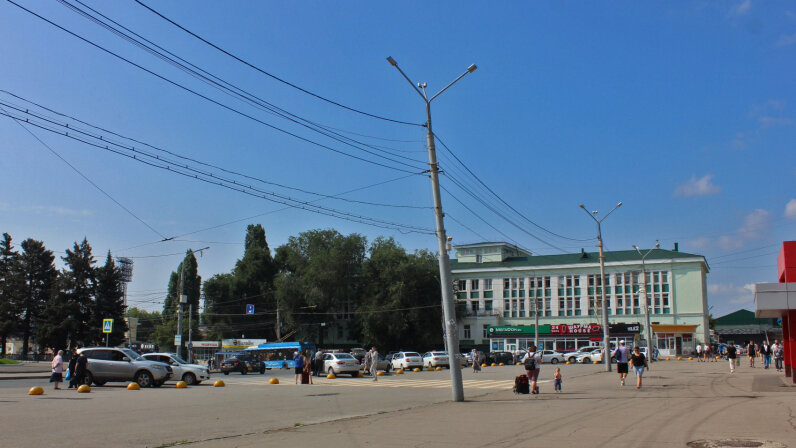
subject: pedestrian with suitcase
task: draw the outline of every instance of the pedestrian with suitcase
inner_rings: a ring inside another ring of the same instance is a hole
[[[530,383],[530,393],[535,394],[539,393],[537,382],[542,362],[541,354],[537,351],[537,347],[534,345],[530,345],[522,360],[523,365],[526,371],[526,374]]]

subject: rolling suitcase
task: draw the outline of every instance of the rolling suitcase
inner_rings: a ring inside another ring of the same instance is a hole
[[[530,394],[529,382],[529,378],[525,374],[517,376],[515,379],[514,392],[516,394]]]
[[[310,373],[305,370],[306,371],[302,371],[301,378],[301,384],[309,384],[310,382]]]

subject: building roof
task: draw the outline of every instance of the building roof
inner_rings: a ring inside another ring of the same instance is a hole
[[[559,265],[593,264],[599,262],[599,252],[583,252],[576,253],[547,255],[538,255],[519,257],[510,257],[501,262],[461,263],[455,259],[451,260],[451,269],[518,267],[537,267]],[[682,252],[662,249],[653,249],[646,258],[647,261],[692,258],[696,261],[701,261],[707,265],[704,256]],[[635,250],[625,250],[621,251],[608,251],[604,252],[606,263],[621,262],[641,262],[641,255]]]
[[[746,327],[767,328],[771,326],[771,319],[761,318],[756,318],[754,312],[744,309],[739,310],[715,319],[714,324],[714,328],[718,330],[720,329]]]

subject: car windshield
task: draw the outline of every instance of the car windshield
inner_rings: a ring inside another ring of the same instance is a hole
[[[414,352],[406,352],[405,355],[407,357],[411,357],[409,356],[415,357],[419,357],[420,355],[418,353]]]
[[[143,359],[139,354],[134,351],[130,349],[121,349],[122,352],[128,357],[132,360],[143,360]]]
[[[189,364],[184,359],[175,354],[172,354],[170,355],[173,360],[180,364]]]
[[[338,359],[355,359],[352,355],[348,354],[335,354],[334,356]]]
[[[432,352],[430,353],[434,356],[446,356],[449,354],[446,352]]]

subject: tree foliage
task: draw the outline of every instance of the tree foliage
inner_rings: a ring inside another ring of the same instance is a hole
[[[6,356],[6,340],[19,329],[19,315],[22,304],[23,290],[23,284],[21,274],[20,254],[14,249],[11,236],[7,233],[3,233],[3,238],[0,242],[0,356]]]

